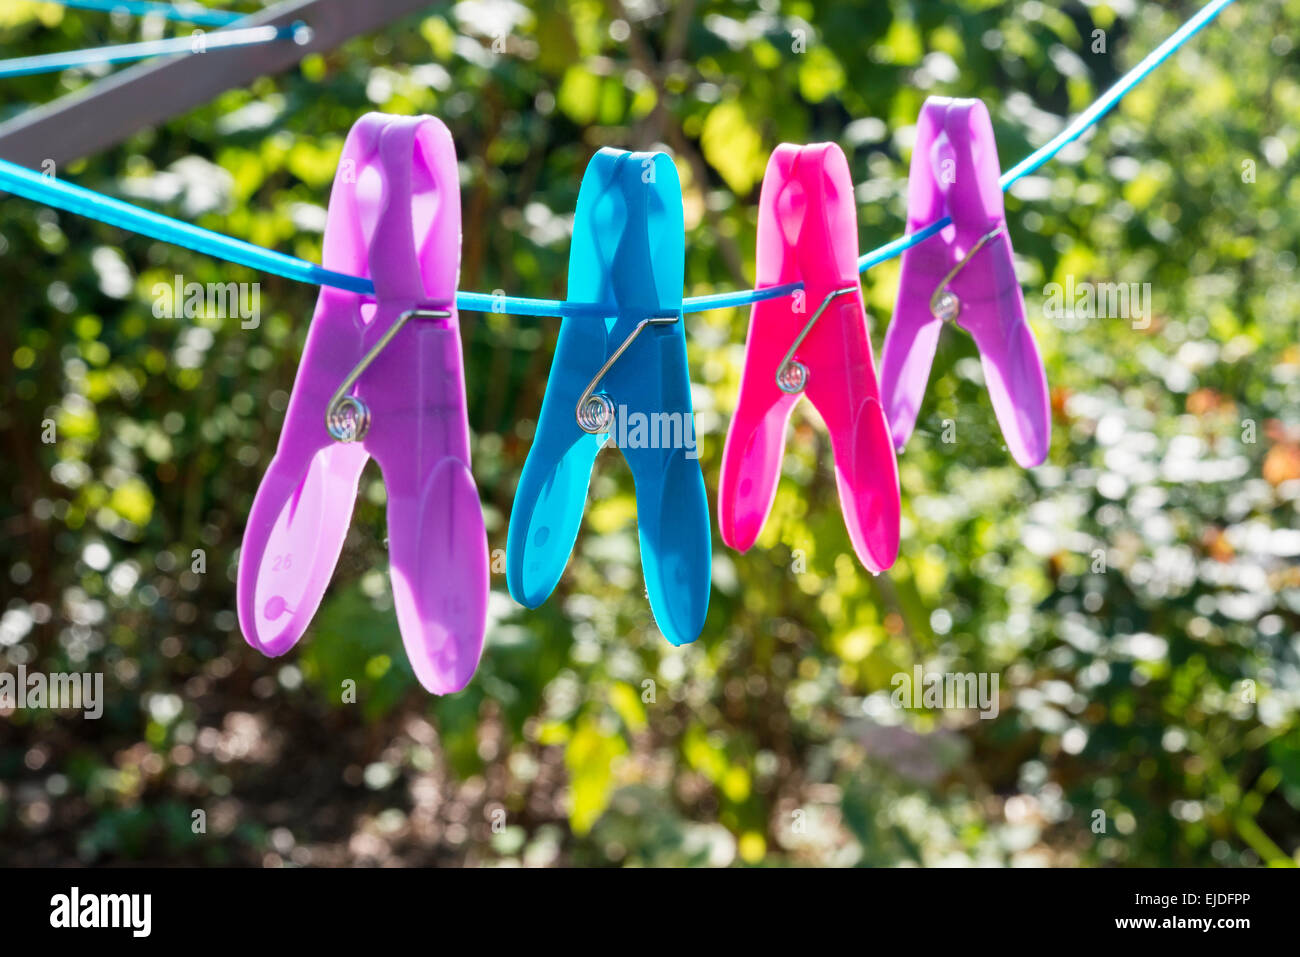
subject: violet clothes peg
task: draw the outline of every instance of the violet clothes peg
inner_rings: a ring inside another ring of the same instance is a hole
[[[563,574],[578,535],[596,455],[612,438],[626,459],[635,483],[640,554],[651,611],[664,636],[676,646],[698,638],[707,613],[711,583],[711,533],[706,492],[697,452],[682,310],[685,246],[683,204],[678,175],[671,159],[664,153],[633,153],[605,148],[591,158],[579,191],[569,263],[568,301],[582,304],[563,318],[532,447],[528,452],[511,513],[507,541],[507,582],[512,597],[531,609],[547,599]]]
[[[719,484],[719,520],[723,541],[742,552],[754,544],[773,504],[782,464],[787,424],[796,405],[805,394],[825,420],[831,439],[841,508],[855,552],[864,566],[875,573],[891,567],[897,556],[900,533],[900,493],[896,461],[878,389],[858,271],[857,217],[852,180],[844,153],[835,144],[781,145],[771,155],[762,185],[758,218],[757,285],[759,289],[802,281],[804,288],[794,295],[756,302],[752,309],[738,404],[726,437]]]
[[[301,637],[315,613],[335,567],[349,525],[361,471],[370,456],[380,464],[386,488],[390,570],[397,619],[408,657],[420,684],[435,694],[464,688],[477,666],[483,644],[488,588],[488,553],[482,513],[471,471],[461,345],[455,303],[460,261],[461,223],[458,170],[453,142],[445,125],[433,117],[395,117],[370,112],[348,134],[333,186],[324,240],[324,267],[374,281],[374,297],[322,286],[295,381],[277,451],[257,491],[240,552],[237,598],[240,625],[250,645],[271,656],[283,654]]]
[[[988,392],[1010,453],[1021,466],[1032,467],[1045,461],[1050,443],[1050,405],[1044,366],[1026,317],[1023,295],[1015,274],[999,179],[1000,167],[988,109],[980,100],[929,97],[923,105],[910,169],[907,232],[915,232],[947,216],[952,224],[903,253],[899,289],[892,321],[887,329],[882,356],[882,390],[895,444],[900,452],[911,435],[923,398],[943,323],[953,323],[971,334],[979,351]]]

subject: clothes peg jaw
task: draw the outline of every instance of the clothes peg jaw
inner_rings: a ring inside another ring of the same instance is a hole
[[[897,468],[879,395],[856,264],[858,248],[852,182],[844,155],[834,143],[799,147],[784,143],[771,155],[760,196],[758,240],[758,286],[763,289],[801,281],[804,288],[794,296],[756,302],[751,315],[738,405],[726,437],[719,487],[719,521],[723,542],[743,552],[754,544],[771,509],[779,482],[787,423],[800,397],[808,396],[830,431],[841,507],[853,547],[863,565],[874,573],[891,567],[897,556],[901,515]]]
[[[461,351],[454,304],[460,237],[459,189],[454,148],[445,126],[431,117],[398,118],[368,113],[350,131],[332,193],[325,240],[325,267],[374,279],[374,298],[323,287],[312,321],[276,453],[255,498],[239,557],[238,605],[241,627],[249,643],[270,655],[283,654],[302,636],[322,599],[345,539],[362,468],[371,456],[379,463],[386,487],[391,580],[399,628],[416,677],[432,693],[456,692],[468,682],[479,660],[486,617],[487,549],[480,505],[470,470]]]
[[[570,259],[568,300],[590,304],[589,314],[564,317],[534,439],[524,466],[511,515],[507,543],[507,584],[514,599],[535,608],[551,594],[562,575],[576,541],[596,454],[611,438],[631,468],[636,490],[638,537],[650,608],[664,636],[675,645],[698,638],[707,612],[711,573],[710,525],[703,478],[695,452],[694,424],[681,309],[685,253],[682,201],[677,171],[668,155],[602,149],[591,160],[580,187]],[[669,441],[659,431],[638,442],[628,428],[634,421],[667,426]]]
[[[979,351],[990,398],[1013,459],[1028,468],[1044,462],[1050,445],[1050,406],[1044,367],[1026,317],[1023,295],[1015,275],[1000,186],[996,145],[987,109],[980,101],[930,97],[922,108],[909,179],[908,232],[915,232],[948,215],[952,224],[903,253],[898,297],[882,353],[882,386],[895,447],[902,450],[913,430],[927,384],[942,325],[947,321],[970,333]]]

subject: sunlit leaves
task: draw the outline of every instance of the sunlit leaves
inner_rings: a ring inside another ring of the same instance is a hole
[[[761,179],[766,165],[768,151],[764,146],[761,136],[741,103],[732,100],[716,104],[708,113],[700,133],[701,147],[704,156],[723,178],[732,191],[740,195],[748,195]]]
[[[154,497],[150,488],[138,479],[130,479],[111,491],[107,504],[112,511],[137,527],[146,525],[152,516],[154,505]]]
[[[608,731],[595,718],[583,717],[579,722],[565,749],[565,762],[570,775],[569,821],[575,833],[581,835],[588,833],[608,804],[614,785],[614,761],[626,752],[626,745],[622,737]]]
[[[595,119],[599,106],[601,79],[583,67],[575,65],[570,67],[565,73],[556,98],[557,105],[570,119],[579,124],[587,124]]]
[[[835,56],[823,46],[815,46],[804,56],[798,60],[799,87],[802,96],[811,103],[819,103],[842,90],[845,79],[844,72]]]

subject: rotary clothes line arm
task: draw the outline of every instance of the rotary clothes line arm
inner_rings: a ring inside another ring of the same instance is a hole
[[[220,56],[198,53],[136,65],[43,106],[31,109],[0,125],[0,157],[33,169],[51,159],[58,166],[109,149],[142,128],[158,125],[212,100],[223,91],[243,85],[257,77],[287,70],[309,54],[331,51],[352,37],[381,28],[406,15],[429,7],[429,0],[289,0],[238,21],[236,30],[265,25],[287,28],[300,21],[311,32],[307,43],[275,43],[221,51]]]

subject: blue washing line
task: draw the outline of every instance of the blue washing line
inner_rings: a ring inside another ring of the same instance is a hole
[[[0,60],[0,78],[52,72],[89,64],[121,62],[177,53],[196,54],[219,49],[257,45],[289,39],[302,44],[310,41],[310,30],[304,24],[297,23],[286,27],[264,26],[227,30],[197,35],[63,52],[4,60]]]
[[[362,294],[374,295],[373,283],[368,279],[330,271],[316,264],[180,221],[78,186],[46,177],[0,158],[0,189],[42,203],[258,270],[313,285],[326,285]],[[1064,147],[1092,127],[1129,92],[1234,0],[1212,0],[1055,136],[1003,174],[1000,181],[1003,191],[1050,160]],[[584,304],[460,291],[455,304],[462,311],[497,312],[531,316],[560,317],[581,313]],[[688,313],[745,305],[795,292],[802,283],[757,290],[738,290],[684,299],[683,312]],[[859,273],[894,257],[930,237],[951,223],[948,217],[880,246],[859,258]]]
[[[44,0],[67,7],[110,12],[123,11],[136,16],[158,15],[171,20],[199,25],[220,27],[229,25],[243,18],[244,14],[208,8],[192,3],[177,4],[157,2],[153,0]]]

